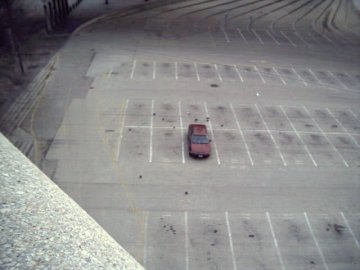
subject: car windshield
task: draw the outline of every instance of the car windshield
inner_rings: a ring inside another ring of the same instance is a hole
[[[191,136],[191,140],[193,143],[200,144],[205,144],[209,143],[209,141],[206,135],[193,135]]]

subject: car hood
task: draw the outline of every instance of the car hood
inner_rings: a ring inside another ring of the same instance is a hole
[[[201,153],[205,154],[210,153],[210,144],[191,144],[191,151],[195,153]]]

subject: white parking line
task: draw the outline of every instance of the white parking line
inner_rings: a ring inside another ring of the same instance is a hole
[[[241,81],[243,84],[244,81],[236,65],[234,63],[234,66],[235,70]]]
[[[179,63],[175,62],[175,68],[174,66],[175,70],[175,79],[178,80],[178,64]]]
[[[332,73],[334,72],[329,71],[328,72],[341,86],[346,89],[349,89],[339,78],[335,76],[336,75]]]
[[[271,220],[270,215],[267,211],[266,214],[267,219],[270,229],[271,233],[274,243],[274,245],[276,249],[276,251],[280,265],[282,270],[285,270],[285,268],[282,257],[281,253],[276,236],[274,232]]]
[[[342,124],[335,116],[328,107],[327,109],[326,107],[326,109],[331,116],[332,117],[333,117],[338,124],[346,133],[353,141],[357,147],[360,147],[359,143],[356,140],[349,132]]]
[[[306,112],[310,117],[322,134],[326,139],[330,145],[333,149],[338,155],[343,162],[346,167],[349,167],[348,163],[346,161],[343,156],[342,156],[338,150],[330,140],[328,136],[326,134],[321,128],[317,122],[312,116],[308,110],[304,105],[303,107]]]
[[[126,114],[128,106],[129,100],[130,99],[127,99],[125,105],[123,112],[123,115],[122,120],[120,126],[120,130],[118,144],[116,148],[116,155],[115,160],[118,161],[119,159],[121,144],[123,137],[123,133],[125,122]],[[120,115],[121,117],[121,113],[120,111]]]
[[[341,215],[346,225],[346,226],[349,230],[350,234],[351,234],[356,245],[358,249],[360,249],[360,245],[359,242],[355,236],[355,235],[348,221],[343,212],[341,212]]]
[[[181,101],[179,101],[178,104],[178,109],[180,121],[180,127],[181,137],[182,153],[182,163],[185,164],[185,152],[184,147],[185,149],[184,142],[184,138],[183,129],[184,131],[183,125],[182,114],[181,105]]]
[[[297,130],[289,118],[286,112],[282,106],[281,105],[279,106],[283,113],[287,119],[290,125],[296,134],[303,146],[313,163],[316,168],[318,166],[316,162],[308,148],[302,138]]]
[[[237,267],[235,257],[233,243],[231,231],[231,227],[230,225],[228,212],[226,210],[225,215],[226,223],[228,232],[228,236],[229,240],[231,254],[233,265],[233,269],[236,270],[237,270]]]
[[[229,39],[228,35],[223,27],[221,27],[221,31],[223,32],[225,39],[227,43],[230,43],[230,39]]]
[[[324,257],[322,251],[316,238],[311,225],[306,212],[304,212],[304,217],[305,215],[306,222],[310,231],[312,237],[314,241],[321,258],[326,270],[329,270],[328,266]]]
[[[284,158],[282,153],[281,153],[280,149],[273,136],[260,110],[259,109],[258,105],[256,104],[255,103],[256,110],[257,110],[259,115],[263,122],[265,127],[266,127],[267,131],[271,138],[276,148],[277,149],[282,161],[284,166],[287,166],[287,164]]]
[[[254,165],[254,163],[250,153],[249,148],[245,139],[245,137],[239,122],[234,109],[232,103],[230,103],[230,107],[232,112],[235,119],[238,130],[239,131],[245,146],[248,157],[250,162],[253,167]]]
[[[254,29],[251,29],[252,32],[257,38],[262,45],[264,45],[264,43],[262,39],[260,37],[256,32]]]
[[[289,41],[292,46],[297,47],[297,46],[286,34],[282,31],[279,32],[286,38],[284,39],[287,39]]]
[[[153,64],[153,80],[157,79],[156,78],[156,61],[154,61]]]
[[[266,83],[265,79],[263,77],[256,66],[254,66],[255,72],[256,70],[264,85]]]
[[[313,77],[317,80],[319,84],[323,85],[323,83],[316,75],[312,70],[311,68],[308,68],[308,70]]]
[[[277,68],[273,67],[272,68],[277,75],[284,85],[287,85],[286,81],[284,80],[280,74],[276,69]]]
[[[237,30],[239,34],[242,38],[247,45],[248,43],[248,42],[245,37],[242,33],[240,29],[238,27]]]
[[[153,99],[151,103],[151,107],[150,124],[150,138],[149,155],[149,160],[150,164],[152,162],[153,150],[153,122],[154,114],[153,116],[154,112],[154,101]]]
[[[134,60],[132,68],[132,73],[131,71],[130,79],[133,79],[134,73],[135,72],[136,60]]]
[[[335,47],[338,47],[333,41],[324,34],[321,32],[316,32],[318,33],[325,39],[329,42]]]
[[[281,45],[279,41],[271,34],[269,30],[264,31],[266,32],[277,45]]]
[[[217,162],[220,165],[221,164],[218,152],[217,146],[215,140],[215,138],[211,122],[211,120],[208,121],[210,130],[212,137],[212,139],[214,146]],[[204,106],[207,117],[210,117],[207,106],[207,104],[208,103],[204,102]]]
[[[147,259],[147,237],[148,225],[149,213],[147,210],[145,213],[144,230],[144,247],[143,254],[144,252],[143,257],[143,265],[146,269]]]
[[[185,262],[186,270],[189,270],[189,247],[188,230],[188,214],[186,210],[184,214],[185,231]]]
[[[217,73],[218,77],[221,82],[223,82],[223,80],[220,74],[218,69],[217,64],[214,64],[215,69]]]
[[[358,116],[350,109],[347,110],[352,114],[354,118],[358,119]]]
[[[298,74],[294,68],[292,68],[292,70],[303,83],[305,86],[309,86],[308,85],[304,79]]]
[[[197,64],[198,63],[194,62],[195,71],[196,71],[197,80],[200,81],[200,78],[197,66]]]
[[[113,68],[111,67],[109,72],[107,74],[107,78],[108,80],[111,76],[113,71]]]
[[[299,33],[295,31],[294,33],[305,45],[309,48],[313,48],[313,46],[311,45],[305,40],[304,39]]]

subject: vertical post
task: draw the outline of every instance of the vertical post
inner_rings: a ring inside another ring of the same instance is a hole
[[[54,29],[56,25],[54,17],[54,11],[53,6],[51,2],[48,2],[49,18],[51,27],[51,31],[54,30]]]
[[[7,1],[9,0],[3,0],[3,4],[5,9],[5,24],[6,32],[9,43],[10,44],[15,63],[16,63],[20,70],[21,75],[25,75],[25,72],[23,64],[22,56],[21,56],[19,44],[13,31],[13,26],[12,13],[11,4]]]
[[[45,25],[45,29],[48,34],[51,30],[51,28],[50,17],[48,7],[45,3],[43,6],[44,11]]]

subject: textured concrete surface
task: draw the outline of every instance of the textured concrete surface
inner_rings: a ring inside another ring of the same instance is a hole
[[[121,269],[144,269],[122,248],[83,210],[62,191],[24,156],[0,133],[0,183],[1,187],[0,194],[0,269]]]

